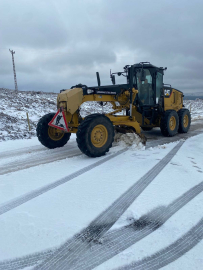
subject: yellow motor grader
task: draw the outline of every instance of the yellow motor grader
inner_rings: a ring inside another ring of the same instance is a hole
[[[76,138],[79,149],[85,154],[90,157],[98,157],[103,155],[108,152],[114,140],[115,130],[123,132],[134,132],[140,136],[145,143],[145,137],[141,134],[141,130],[148,131],[155,127],[160,127],[161,131],[164,136],[174,136],[177,132],[182,133],[188,132],[191,120],[190,112],[183,106],[183,93],[169,85],[163,84],[163,79],[164,71],[168,68],[157,67],[147,62],[142,62],[132,65],[126,65],[123,72],[110,73],[112,85],[101,86],[99,72],[96,73],[97,77],[98,86],[89,87],[85,85],[79,84],[71,87],[71,89],[61,90],[57,98],[57,114],[50,113],[42,117],[39,121],[37,127],[37,135],[40,142],[45,146],[49,148],[63,147],[70,138],[71,133],[76,133]],[[107,102],[112,103],[112,112],[105,114],[91,114],[84,118],[80,117],[80,106],[85,102],[90,102],[93,101],[99,102],[102,105]],[[115,79],[115,75],[126,77],[126,84],[116,84]],[[123,111],[126,115],[118,114]]]

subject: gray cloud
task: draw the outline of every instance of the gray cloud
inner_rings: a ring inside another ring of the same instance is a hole
[[[64,0],[56,1],[22,0],[14,1],[9,0],[0,2],[0,38],[1,42],[0,49],[0,87],[14,88],[12,69],[11,56],[8,50],[10,48],[16,51],[15,57],[18,85],[21,90],[35,90],[52,91],[73,85],[80,82],[89,85],[96,85],[95,71],[100,71],[102,84],[110,84],[109,73],[110,68],[116,71],[122,70],[123,66],[127,64],[132,64],[142,61],[149,61],[155,65],[168,67],[165,76],[165,82],[170,83],[175,87],[185,92],[202,91],[203,81],[201,72],[203,68],[202,56],[203,33],[202,29],[203,21],[202,15],[203,5],[202,0],[178,0],[158,0],[154,1],[148,0],[143,1],[133,0],[126,1],[122,0],[85,0],[70,1]]]

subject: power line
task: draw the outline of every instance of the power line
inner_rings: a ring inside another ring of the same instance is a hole
[[[14,76],[15,90],[18,91],[17,81],[15,67],[14,57],[15,51],[9,49],[10,53],[11,51],[12,56],[13,70]]]

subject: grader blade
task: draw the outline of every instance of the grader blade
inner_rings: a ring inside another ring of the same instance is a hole
[[[147,139],[145,135],[143,134],[137,134],[141,139],[141,140],[144,146],[145,144],[146,146]]]

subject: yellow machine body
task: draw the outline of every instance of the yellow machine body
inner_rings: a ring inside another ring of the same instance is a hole
[[[113,95],[105,95],[93,94],[83,95],[83,88],[76,88],[72,89],[68,89],[59,94],[57,100],[57,108],[64,107],[67,122],[70,129],[70,133],[76,133],[79,125],[79,116],[78,111],[82,103],[94,101],[99,102],[109,102],[112,104],[113,110],[110,114],[104,114],[110,119],[114,126],[126,126],[130,127],[135,130],[136,134],[141,134],[142,118],[142,114],[138,112],[138,109],[136,105],[133,105],[132,110],[132,117],[124,115],[116,115],[116,113],[120,112],[124,109],[129,109],[129,99],[130,91],[124,91],[122,95],[117,96]],[[164,96],[164,111],[171,110],[175,110],[177,113],[183,106],[183,94],[173,88],[170,96]],[[159,127],[160,125],[161,114],[156,120],[155,124],[151,124],[151,127]],[[133,101],[138,94],[138,90],[133,89]],[[146,118],[144,118],[144,124],[150,126],[150,121]]]
[[[177,113],[181,108],[182,110],[183,104],[183,93],[174,89],[172,89],[172,91],[169,97],[164,97],[164,111],[171,110],[175,110]]]

